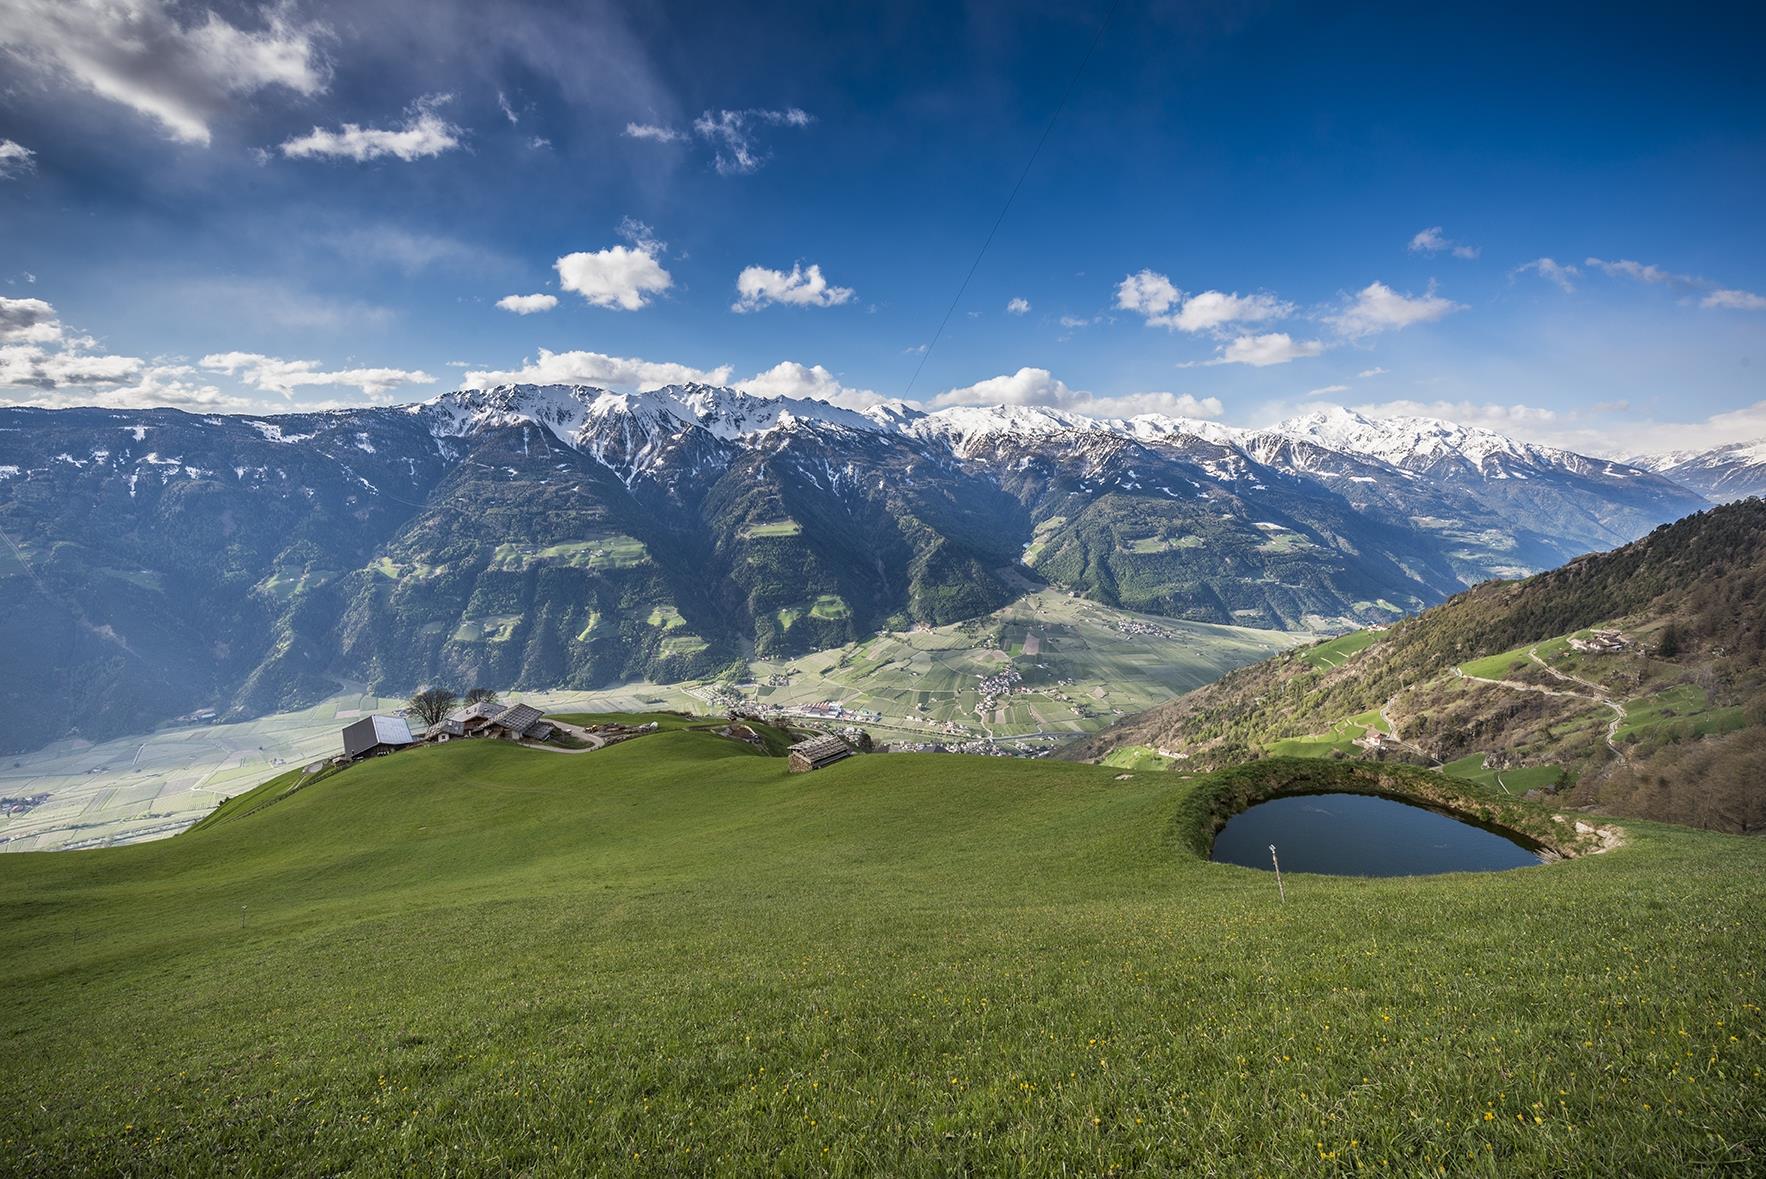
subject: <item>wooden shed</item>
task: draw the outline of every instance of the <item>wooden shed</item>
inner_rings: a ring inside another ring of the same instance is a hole
[[[790,772],[807,772],[823,768],[851,755],[851,749],[840,737],[828,734],[823,734],[792,745],[787,752]]]

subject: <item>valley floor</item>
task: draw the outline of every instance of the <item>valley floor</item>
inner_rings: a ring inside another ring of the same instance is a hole
[[[1208,779],[1043,761],[873,754],[806,776],[707,733],[667,731],[583,757],[550,757],[492,742],[459,743],[373,760],[171,840],[100,851],[0,858],[0,1167],[4,1173],[923,1174],[981,1173],[1634,1175],[1757,1174],[1766,1163],[1766,1032],[1760,914],[1766,911],[1766,843],[1632,822],[1623,848],[1600,856],[1497,874],[1378,880],[1290,876],[1284,905],[1268,874],[1200,859],[1184,801]]]
[[[734,686],[703,681],[667,685],[637,682],[595,691],[523,691],[509,694],[549,711],[599,712],[677,709],[721,715],[731,702],[778,710],[789,720],[836,701],[885,743],[1000,741],[1020,752],[1047,749],[1307,639],[1308,635],[1176,621],[1117,610],[1050,589],[1026,595],[992,615],[961,624],[877,636],[858,644],[752,666],[757,682]],[[42,801],[10,816],[0,807],[0,851],[47,851],[109,846],[167,837],[191,826],[221,802],[284,772],[340,753],[340,729],[356,716],[403,707],[404,701],[359,693],[342,694],[307,709],[225,724],[175,724],[148,734],[96,743],[70,740],[0,761],[0,798]],[[1021,678],[995,695],[984,684],[1009,667]]]

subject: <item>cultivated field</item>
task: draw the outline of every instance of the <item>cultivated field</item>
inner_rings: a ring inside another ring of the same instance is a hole
[[[756,703],[789,707],[835,700],[885,717],[872,727],[881,741],[929,741],[991,736],[1013,739],[1028,748],[1051,745],[1167,699],[1307,637],[1134,615],[1049,590],[1028,595],[986,619],[933,629],[883,635],[863,643],[753,667],[758,681],[741,689]],[[187,724],[98,744],[71,740],[0,762],[0,797],[25,798],[46,792],[49,800],[21,814],[0,817],[0,851],[49,850],[104,846],[172,835],[200,819],[219,803],[290,769],[340,753],[340,728],[359,715],[403,707],[404,700],[345,693],[308,709],[226,724]],[[713,712],[719,686],[701,682],[666,685],[638,682],[598,691],[535,691],[509,694],[551,711],[599,712],[671,709]],[[1029,692],[1002,696],[998,707],[978,716],[981,681],[1014,666]],[[665,633],[681,626],[680,615],[668,608],[655,610],[647,620]],[[766,677],[777,674],[791,681],[784,687],[766,686]]]
[[[752,703],[790,710],[836,701],[848,710],[880,714],[883,720],[869,726],[888,740],[925,741],[990,737],[1032,747],[1052,745],[1147,708],[1311,637],[1280,632],[1179,621],[1117,610],[1054,590],[1032,592],[986,618],[947,626],[886,633],[858,643],[783,660],[757,661],[751,665],[752,681],[734,688]],[[1011,668],[1020,679],[1001,692],[989,693],[989,681]]]

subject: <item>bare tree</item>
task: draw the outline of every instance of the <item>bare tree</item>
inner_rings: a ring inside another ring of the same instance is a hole
[[[442,688],[428,688],[413,695],[409,702],[409,707],[424,723],[426,727],[432,726],[444,720],[458,699],[453,692]]]
[[[481,686],[476,686],[469,690],[464,699],[465,704],[469,706],[485,701],[495,702],[498,698],[498,692],[494,689]]]

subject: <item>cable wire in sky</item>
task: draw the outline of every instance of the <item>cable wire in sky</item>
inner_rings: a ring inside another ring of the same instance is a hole
[[[909,397],[927,361],[940,339],[948,323],[1019,192],[1103,37],[1120,7],[1123,0],[1114,0],[1097,30],[1088,48],[1071,77],[1057,105],[961,284],[943,317],[932,339],[921,352],[920,359],[903,393],[904,400]]]

